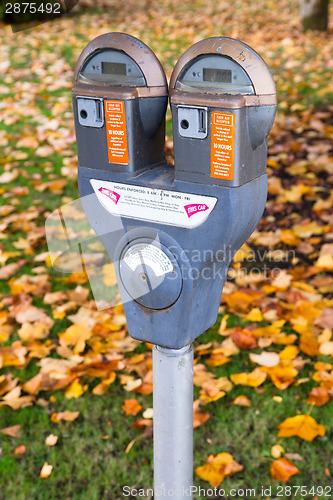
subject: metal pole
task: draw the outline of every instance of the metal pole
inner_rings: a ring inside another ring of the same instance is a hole
[[[170,349],[157,346],[153,346],[153,395],[154,417],[154,480],[155,498],[171,498],[180,499],[193,497],[189,490],[193,483],[193,345],[191,344],[179,350]]]

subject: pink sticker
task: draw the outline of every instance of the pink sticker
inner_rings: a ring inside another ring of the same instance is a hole
[[[189,218],[190,217],[199,212],[205,211],[209,209],[209,207],[205,204],[192,204],[188,205],[185,205],[184,208]]]
[[[107,188],[101,187],[97,190],[100,191],[102,195],[103,194],[110,198],[115,204],[117,204],[120,198],[120,194],[117,193]]]

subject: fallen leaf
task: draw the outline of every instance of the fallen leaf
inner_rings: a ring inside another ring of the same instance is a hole
[[[46,438],[45,443],[48,446],[55,446],[58,440],[58,436],[51,434]]]
[[[67,410],[63,412],[58,412],[52,413],[51,417],[50,417],[52,422],[57,423],[58,423],[62,420],[69,421],[73,421],[77,419],[80,413],[79,411],[69,411]]]
[[[310,332],[306,332],[301,335],[299,346],[300,350],[306,354],[312,357],[317,355],[319,351],[319,345],[313,334]]]
[[[211,455],[209,456],[206,464],[202,466],[196,467],[196,474],[202,479],[209,482],[212,487],[218,487],[226,476],[230,476],[243,469],[243,466],[236,462],[233,458],[233,456],[228,453],[221,453],[217,455]]]
[[[24,454],[26,450],[26,446],[25,445],[21,445],[17,447],[14,451],[14,456],[21,455],[19,454]]]
[[[47,464],[49,463],[45,462],[40,472],[40,476],[41,478],[45,478],[49,477],[52,471],[53,467],[54,466]]]
[[[65,345],[69,345],[74,346],[74,353],[78,354],[85,350],[85,345],[86,341],[90,338],[92,334],[92,330],[87,324],[83,323],[76,323],[67,328],[67,330],[63,333],[59,334],[59,338]]]
[[[137,413],[141,411],[142,407],[138,402],[137,400],[133,399],[128,399],[124,400],[124,405],[123,403],[122,408],[125,412],[125,416],[134,415],[134,416],[138,414]]]
[[[244,373],[234,374],[230,375],[230,377],[231,381],[235,383],[237,385],[256,387],[260,386],[266,379],[267,375],[260,368],[256,368],[250,373]]]
[[[69,399],[73,398],[77,398],[81,396],[85,391],[87,387],[88,386],[82,386],[78,380],[74,380],[71,384],[66,390],[65,393],[65,397]]]
[[[22,260],[22,259],[17,262],[9,264],[0,268],[0,280],[6,280],[10,277],[14,275],[26,262],[26,260]]]
[[[320,387],[314,387],[309,394],[308,401],[309,404],[313,404],[318,407],[322,406],[327,403],[330,399],[330,397],[328,393],[324,388]]]
[[[244,395],[239,395],[241,396],[236,397],[232,403],[234,405],[246,407],[250,407],[252,404],[250,400]]]
[[[264,352],[264,351],[259,354],[251,353],[250,352],[249,356],[252,362],[259,364],[261,366],[269,367],[273,367],[279,364],[280,360],[279,354],[278,354],[274,352]]]
[[[333,356],[333,341],[328,341],[330,342],[325,342],[321,344],[320,343],[319,350],[320,354],[328,356]]]
[[[271,465],[271,475],[273,479],[282,481],[282,482],[286,483],[289,479],[292,476],[299,473],[299,469],[290,462],[285,457],[274,461]]]
[[[0,430],[1,433],[15,438],[21,436],[21,425],[12,425],[14,426],[7,427]]]
[[[297,436],[307,441],[312,441],[318,436],[325,436],[326,428],[322,425],[317,423],[311,416],[307,415],[297,415],[297,416],[288,418],[278,425],[279,432],[277,437],[284,437]]]
[[[271,449],[271,456],[276,459],[280,458],[283,453],[284,455],[285,450],[284,449],[281,445],[273,445]]]
[[[280,390],[284,390],[288,387],[295,381],[295,377],[298,375],[298,371],[290,361],[280,361],[280,363],[273,367],[263,367],[262,370],[269,375],[274,385]]]

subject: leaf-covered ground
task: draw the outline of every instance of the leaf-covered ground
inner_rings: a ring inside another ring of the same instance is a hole
[[[269,141],[269,197],[261,224],[236,257],[225,286],[217,324],[195,342],[195,484],[207,488],[212,484],[225,488],[255,488],[260,499],[261,486],[272,487],[272,498],[327,498],[332,497],[333,405],[333,275],[333,197],[331,188],[333,179],[333,33],[299,33],[297,1],[218,2],[214,1],[169,0],[137,2],[130,0],[121,4],[112,1],[105,7],[74,10],[70,16],[15,35],[9,27],[1,26],[0,85],[0,196],[0,499],[120,499],[124,485],[140,488],[152,488],[152,367],[150,346],[133,341],[128,335],[122,307],[97,312],[86,275],[79,273],[61,275],[52,269],[47,252],[44,226],[46,217],[57,207],[77,198],[75,139],[70,96],[75,62],[84,46],[96,36],[109,31],[125,31],[143,40],[155,51],[169,75],[180,54],[194,42],[209,36],[222,35],[238,38],[255,48],[265,59],[276,79],[280,108]],[[171,112],[167,115],[167,157],[172,162]],[[277,497],[277,486],[290,487]],[[106,264],[104,270],[107,284],[110,267]],[[306,489],[302,492],[295,489],[302,484]]]

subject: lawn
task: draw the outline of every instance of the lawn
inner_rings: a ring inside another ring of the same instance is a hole
[[[276,81],[279,101],[277,120],[270,136],[268,161],[269,195],[263,219],[234,262],[225,287],[216,324],[195,341],[196,384],[195,401],[202,397],[197,415],[200,425],[194,430],[194,467],[204,466],[210,454],[230,453],[243,469],[220,483],[227,494],[232,489],[256,489],[256,498],[329,498],[333,496],[333,372],[332,345],[333,311],[332,245],[333,117],[333,33],[299,33],[297,1],[217,2],[213,0],[130,1],[75,9],[68,16],[16,34],[8,26],[0,25],[2,52],[0,56],[0,278],[0,430],[19,425],[10,436],[0,432],[0,500],[123,499],[123,486],[150,489],[153,485],[153,465],[151,425],[151,346],[129,339],[121,306],[105,311],[97,312],[85,273],[60,274],[50,266],[44,231],[45,218],[56,208],[78,198],[76,148],[71,103],[71,88],[76,59],[87,43],[100,34],[112,31],[125,31],[143,40],[158,56],[169,77],[181,53],[193,43],[207,37],[220,35],[238,38],[250,45],[265,59]],[[326,430],[310,441],[297,437],[278,437],[278,424],[296,415],[309,415]],[[299,470],[286,483],[272,478],[271,464],[284,456]],[[250,354],[280,352],[279,373],[250,360]],[[257,368],[268,377],[260,383],[237,384],[233,375],[252,372]],[[166,149],[168,161],[172,162],[171,114],[168,110]],[[141,405],[128,416],[122,408],[128,399],[135,399]],[[73,421],[57,420],[55,414],[66,411],[79,412]],[[51,383],[45,358],[56,360]],[[85,337],[74,326],[83,322],[91,325]],[[49,476],[39,477],[44,463],[54,466]],[[211,489],[210,483],[194,475],[195,485]],[[58,436],[55,447],[44,443],[49,434]],[[261,487],[272,488],[272,495],[261,495]],[[320,386],[319,390],[308,403],[309,393]],[[296,487],[305,486],[303,493]]]

